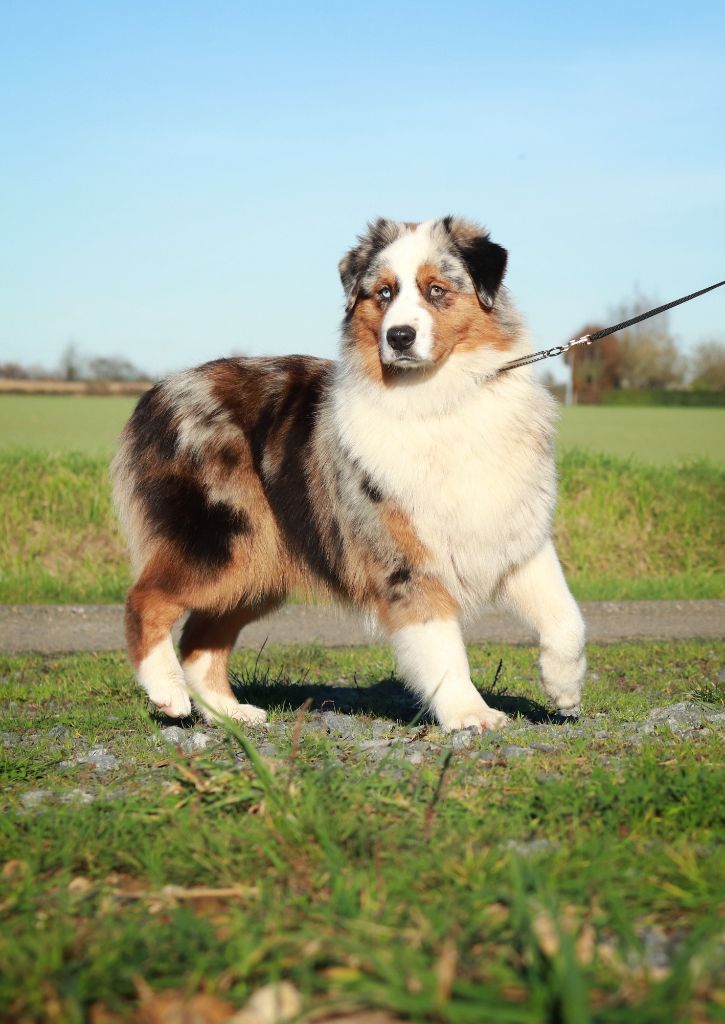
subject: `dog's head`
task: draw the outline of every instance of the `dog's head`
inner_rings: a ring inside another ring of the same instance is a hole
[[[486,347],[505,350],[512,342],[507,305],[501,302],[501,286],[507,263],[507,251],[489,239],[488,232],[474,224],[457,218],[449,217],[414,225],[382,219],[370,224],[368,231],[340,262],[339,269],[346,297],[345,339],[364,356],[364,364],[371,375],[384,378],[399,371],[427,369],[442,363],[454,352]]]

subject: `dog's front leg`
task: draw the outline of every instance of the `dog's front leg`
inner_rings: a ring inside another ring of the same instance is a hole
[[[576,602],[570,593],[552,542],[548,541],[534,557],[514,570],[507,577],[501,591],[501,599],[536,630],[540,637],[541,651],[540,663],[542,685],[562,715],[578,716],[586,666],[584,622]]]
[[[508,720],[506,715],[489,707],[471,682],[468,661],[459,623],[454,619],[439,619],[406,625],[391,632],[391,639],[400,672],[407,685],[417,693],[430,708],[441,726],[447,730],[476,727],[480,730],[502,727]]]

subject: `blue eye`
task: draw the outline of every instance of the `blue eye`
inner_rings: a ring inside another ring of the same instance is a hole
[[[377,291],[378,297],[384,301],[389,301],[392,297],[392,292],[391,287],[385,286]]]

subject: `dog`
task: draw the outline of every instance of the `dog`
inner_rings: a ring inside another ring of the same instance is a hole
[[[187,716],[193,699],[208,722],[226,716],[252,725],[264,721],[265,711],[236,701],[228,682],[227,659],[241,628],[278,607],[290,593],[322,593],[372,615],[389,636],[401,676],[445,730],[501,728],[508,718],[487,705],[471,680],[461,626],[464,617],[492,600],[508,606],[539,633],[542,686],[562,715],[578,715],[585,665],[583,620],[565,581],[551,537],[556,490],[554,455],[555,403],[528,367],[500,374],[503,363],[532,350],[523,323],[503,282],[509,255],[483,228],[463,219],[448,217],[419,224],[377,219],[338,265],[346,300],[339,362],[303,356],[218,359],[161,381],[143,395],[125,429],[113,467],[115,504],[128,539],[136,581],[126,597],[125,620],[130,661],[151,702],[171,718]],[[171,627],[187,611],[178,660],[172,643]]]

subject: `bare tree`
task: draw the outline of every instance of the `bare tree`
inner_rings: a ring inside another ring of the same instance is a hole
[[[664,313],[654,318],[632,326],[618,333],[619,347],[619,363],[618,372],[622,387],[636,389],[653,388],[666,388],[684,384],[686,363],[678,348],[676,340],[670,328],[668,315]],[[614,322],[630,319],[656,306],[657,300],[637,290],[632,298],[611,311],[610,316]]]
[[[87,366],[87,374],[90,379],[95,380],[122,381],[136,381],[148,379],[147,375],[133,363],[124,357],[110,356],[103,356],[90,359]]]
[[[15,380],[26,379],[29,375],[25,367],[19,364],[11,362],[7,362],[5,363],[0,363],[0,378]]]
[[[725,390],[725,340],[713,337],[702,342],[695,348],[690,364],[692,377],[691,386],[697,390]]]
[[[76,381],[81,379],[83,375],[83,361],[75,343],[71,340],[64,349],[61,355],[59,365],[59,370],[61,378],[67,381]]]

